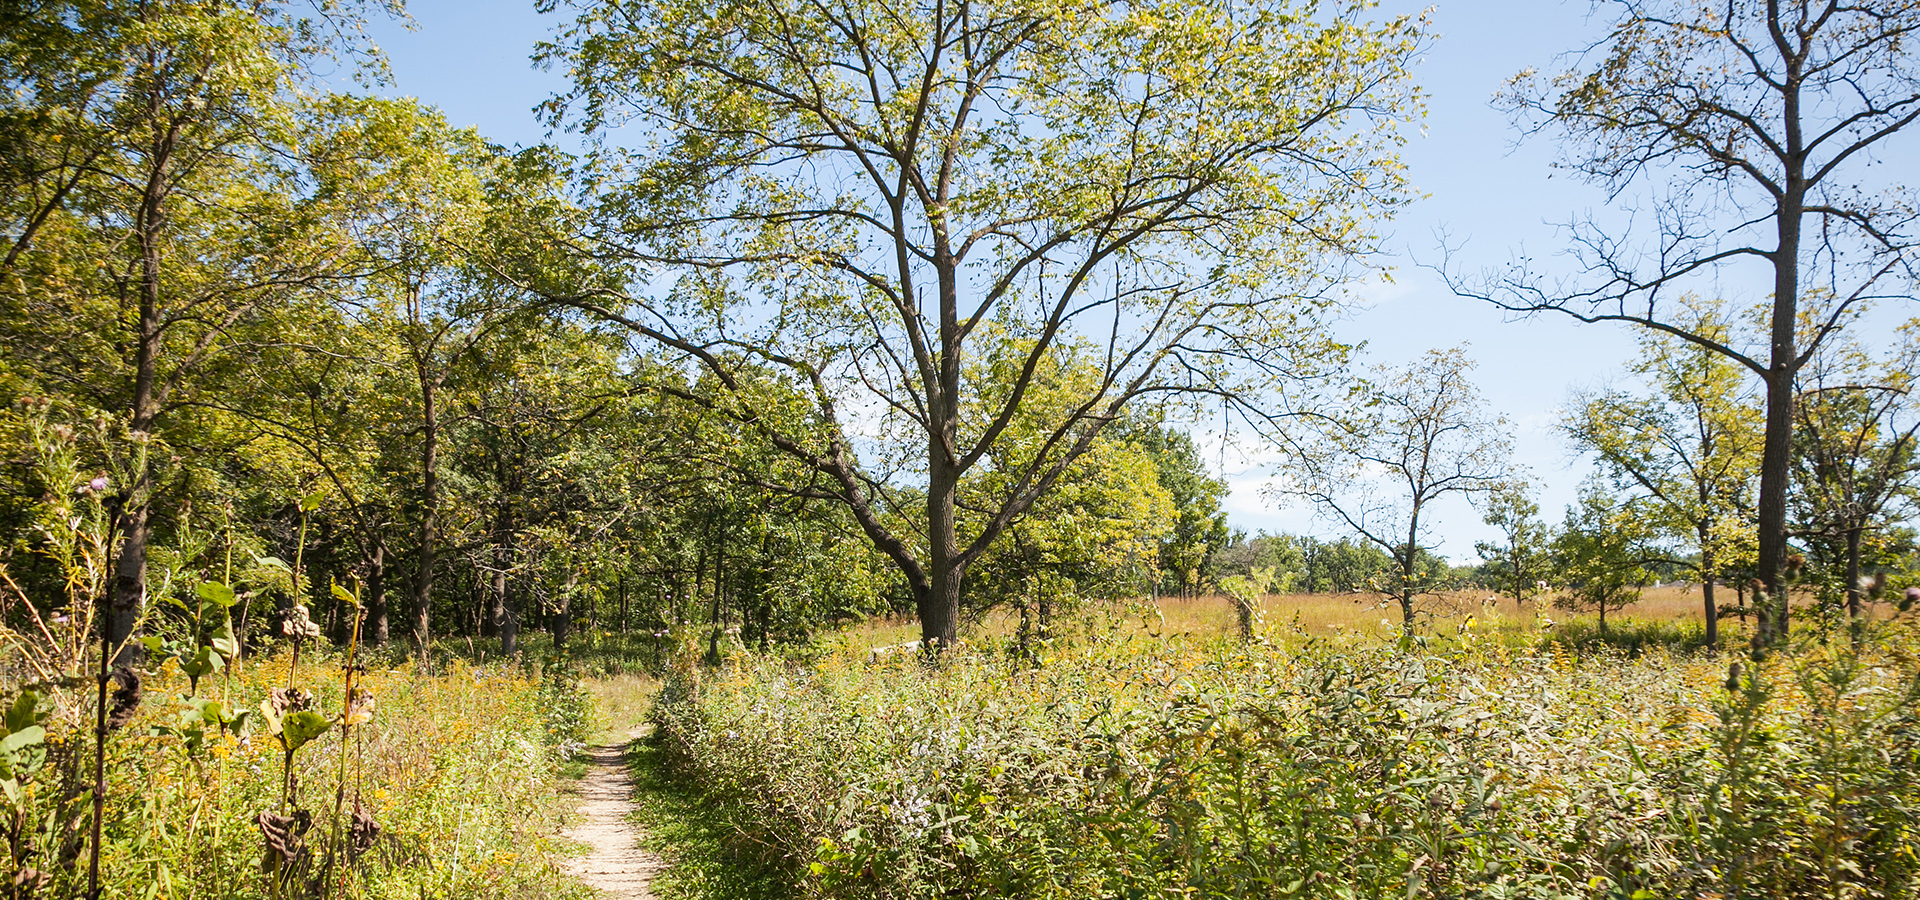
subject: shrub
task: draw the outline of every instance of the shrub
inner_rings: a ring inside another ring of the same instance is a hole
[[[1920,882],[1914,844],[1920,664],[1900,648],[1914,633],[1904,624],[1877,645],[1804,647],[1743,668],[1730,691],[1724,662],[1646,647],[1633,659],[1612,651],[1581,658],[1554,644],[1531,653],[1471,639],[1416,654],[1357,640],[1290,647],[1130,639],[1084,645],[1033,668],[957,649],[934,671],[907,660],[873,665],[849,653],[829,653],[805,665],[748,655],[720,672],[679,671],[656,706],[662,752],[681,779],[703,793],[742,853],[785,879],[795,897],[1357,896],[1471,897],[1909,896]]]

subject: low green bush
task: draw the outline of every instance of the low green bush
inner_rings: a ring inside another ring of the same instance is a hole
[[[1589,654],[1606,649],[1636,656],[1654,649],[1684,653],[1708,649],[1703,623],[1693,619],[1639,620],[1629,617],[1616,618],[1605,630],[1600,629],[1594,619],[1582,617],[1555,624],[1542,636],[1542,643],[1559,645],[1578,653]],[[1730,645],[1739,646],[1741,641],[1731,641]]]

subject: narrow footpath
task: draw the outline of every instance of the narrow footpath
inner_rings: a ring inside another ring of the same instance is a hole
[[[656,854],[638,847],[640,832],[629,819],[635,808],[632,798],[634,786],[626,767],[625,742],[594,747],[585,753],[593,768],[578,784],[582,822],[564,835],[591,848],[589,854],[566,861],[564,870],[614,900],[654,900],[649,886],[655,873],[665,866]],[[628,738],[638,738],[644,731],[637,728]]]

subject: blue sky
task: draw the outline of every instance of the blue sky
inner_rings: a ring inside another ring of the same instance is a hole
[[[1429,196],[1392,223],[1394,282],[1356,287],[1362,307],[1338,327],[1342,339],[1366,342],[1365,361],[1394,363],[1433,348],[1466,344],[1478,365],[1476,380],[1492,407],[1515,425],[1515,462],[1531,470],[1545,517],[1556,522],[1587,470],[1554,430],[1559,410],[1572,388],[1604,385],[1632,355],[1637,335],[1625,326],[1581,326],[1557,317],[1516,321],[1484,303],[1456,297],[1417,264],[1437,262],[1440,229],[1461,247],[1456,258],[1471,269],[1500,264],[1516,252],[1551,258],[1557,238],[1553,224],[1590,211],[1605,213],[1606,197],[1599,190],[1550,168],[1556,148],[1544,139],[1515,146],[1518,133],[1488,101],[1505,80],[1526,67],[1553,68],[1558,55],[1584,46],[1604,34],[1604,21],[1588,21],[1588,2],[1486,0],[1437,5],[1432,11],[1435,37],[1415,72],[1431,95],[1424,133],[1412,137],[1403,153],[1417,185]],[[475,126],[488,139],[511,146],[570,139],[548,135],[531,108],[565,86],[564,75],[535,70],[528,59],[535,42],[551,33],[556,19],[537,15],[530,0],[411,0],[407,8],[418,27],[410,31],[392,22],[374,23],[372,36],[388,55],[394,78],[387,92],[437,105],[454,124]],[[1303,508],[1280,508],[1259,490],[1267,474],[1256,460],[1216,449],[1211,456],[1233,488],[1227,507],[1234,528],[1334,535],[1338,531]],[[1457,561],[1471,560],[1473,542],[1491,536],[1472,509],[1456,502],[1436,509],[1442,552]],[[1378,14],[1419,13],[1420,5],[1390,1]]]

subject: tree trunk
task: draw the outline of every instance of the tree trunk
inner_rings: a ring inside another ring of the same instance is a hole
[[[363,600],[368,609],[368,620],[363,626],[362,641],[374,645],[382,645],[390,639],[390,626],[387,601],[385,595],[385,578],[386,570],[384,541],[376,538],[368,564],[366,595]]]
[[[956,501],[958,474],[943,445],[948,442],[937,439],[930,444],[930,475],[927,500],[929,581],[924,589],[916,590],[916,610],[922,626],[922,650],[930,657],[935,657],[957,641],[957,627],[962,575],[956,529]]]
[[[128,641],[144,606],[147,550],[151,534],[148,504],[138,502],[124,513],[120,522],[121,545],[116,565],[111,598],[103,624],[107,645],[116,648],[115,663],[137,661],[141,655],[139,643]]]
[[[708,659],[709,665],[717,665],[722,658],[719,647],[723,626],[723,592],[722,588],[723,564],[723,548],[717,545],[714,548],[713,585],[709,621],[710,633]]]
[[[1769,645],[1787,637],[1789,626],[1787,587],[1783,576],[1788,549],[1786,533],[1786,500],[1789,492],[1794,384],[1797,369],[1796,348],[1799,249],[1806,188],[1797,92],[1798,80],[1790,77],[1789,90],[1785,93],[1788,161],[1784,189],[1777,208],[1778,243],[1771,260],[1775,273],[1774,294],[1771,314],[1769,368],[1764,379],[1767,396],[1758,504],[1758,570],[1767,595],[1759,599],[1760,623],[1756,641]]]
[[[1856,525],[1847,532],[1846,541],[1846,601],[1849,618],[1857,624],[1862,611],[1860,581],[1860,559],[1863,528]]]
[[[151,437],[160,408],[158,362],[164,338],[161,316],[162,235],[166,221],[165,206],[174,132],[156,135],[146,184],[137,215],[136,234],[141,255],[133,389],[130,401],[130,437],[144,446],[130,447],[133,464],[130,481],[118,494],[126,505],[121,511],[121,545],[115,568],[112,597],[103,624],[105,640],[116,649],[116,660],[135,663],[143,656],[140,645],[128,641],[144,608],[146,567],[151,533],[152,470],[145,444]]]
[[[1717,610],[1715,599],[1715,555],[1710,544],[1710,529],[1708,523],[1702,522],[1697,526],[1701,549],[1701,567],[1705,632],[1705,641],[1709,648],[1718,648]]]
[[[510,585],[509,573],[513,554],[513,535],[510,506],[503,503],[497,508],[493,533],[492,562],[489,597],[489,629],[501,639],[502,654],[511,655],[518,650],[519,616],[509,595]]]
[[[555,614],[551,622],[555,654],[564,654],[571,629],[572,617],[571,604],[577,582],[577,574],[569,561],[566,579],[556,599]]]
[[[1403,630],[1410,635],[1414,627],[1414,572],[1418,550],[1418,521],[1422,504],[1416,500],[1411,507],[1407,539],[1400,551],[1396,555],[1400,570],[1398,598],[1403,614]]]
[[[424,655],[430,638],[430,610],[437,546],[436,526],[438,491],[437,471],[438,437],[435,381],[429,376],[425,355],[416,360],[423,405],[421,518],[418,534],[417,566],[413,590],[413,639],[418,650]]]

